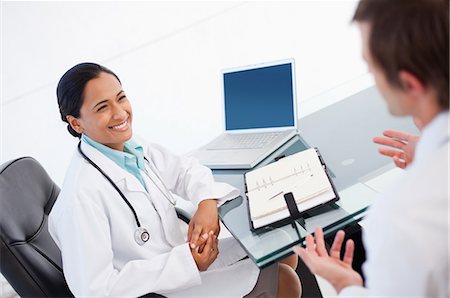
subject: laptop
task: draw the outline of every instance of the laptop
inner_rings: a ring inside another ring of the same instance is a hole
[[[225,132],[206,145],[192,154],[203,164],[213,169],[248,169],[252,168],[270,154],[294,136],[297,132],[297,110],[295,80],[295,67],[293,59],[284,60],[223,70],[222,74],[223,84],[223,92],[224,124]]]

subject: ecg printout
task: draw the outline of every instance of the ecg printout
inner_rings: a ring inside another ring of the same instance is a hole
[[[332,191],[332,186],[319,159],[315,149],[311,148],[287,157],[283,158],[276,162],[250,172],[245,175],[247,186],[247,196],[249,200],[250,211],[252,220],[255,220],[283,210],[287,208],[284,198],[285,193],[292,192],[295,200],[301,212],[301,203],[316,197],[324,193]]]

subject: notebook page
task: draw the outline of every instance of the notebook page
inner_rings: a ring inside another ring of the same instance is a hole
[[[314,198],[332,190],[332,187],[316,153],[315,149],[309,149],[284,158],[276,162],[259,169],[246,173],[247,192],[252,220],[257,219],[277,213],[287,208],[284,198],[285,193],[292,192],[297,203],[298,204]]]

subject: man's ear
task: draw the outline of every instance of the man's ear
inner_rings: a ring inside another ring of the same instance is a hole
[[[399,79],[403,88],[403,90],[411,95],[415,96],[424,94],[426,91],[426,87],[423,82],[419,80],[416,76],[407,71],[400,71],[399,74]]]
[[[75,117],[71,115],[67,115],[66,118],[66,119],[71,126],[77,133],[82,134],[84,130],[78,118],[75,118]]]

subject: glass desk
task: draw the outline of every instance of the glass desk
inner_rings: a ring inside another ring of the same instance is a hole
[[[370,193],[358,192],[357,187],[351,191],[338,189],[340,200],[333,204],[322,207],[305,216],[305,224],[303,225],[296,221],[277,228],[267,227],[256,233],[251,231],[248,214],[248,209],[245,195],[244,174],[247,170],[213,170],[216,181],[226,182],[240,189],[242,196],[227,202],[219,207],[219,216],[222,222],[247,252],[250,257],[261,269],[291,254],[291,247],[303,244],[306,235],[313,232],[316,226],[323,227],[325,235],[329,235],[346,226],[360,220],[371,203],[376,193]],[[275,158],[292,154],[310,148],[300,136],[296,136],[289,141],[255,167],[256,168],[273,162]]]

